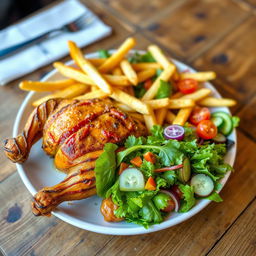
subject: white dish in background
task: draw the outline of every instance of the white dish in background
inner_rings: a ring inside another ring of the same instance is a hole
[[[70,224],[83,229],[99,233],[115,235],[133,235],[149,233],[168,228],[184,221],[196,214],[208,205],[211,201],[204,199],[198,200],[197,204],[188,213],[173,213],[163,222],[146,229],[143,227],[135,224],[122,222],[114,223],[105,222],[103,217],[100,212],[101,198],[94,196],[93,197],[69,203],[67,202],[62,203],[53,213],[53,215]],[[37,191],[46,186],[51,186],[61,182],[66,175],[54,169],[53,160],[45,154],[41,147],[41,140],[33,146],[28,160],[23,164],[17,164],[17,168],[20,176],[25,185],[32,195],[35,195]],[[23,102],[18,112],[15,122],[13,132],[14,137],[18,135],[22,130],[30,113],[32,112],[31,102],[43,96],[46,93],[38,93],[30,92]],[[228,137],[235,142],[235,145],[230,149],[225,157],[226,162],[233,166],[235,160],[237,139],[236,138],[236,133],[235,131]],[[42,81],[63,79],[63,76],[53,70],[44,77]],[[173,60],[181,72],[189,69],[192,73],[197,71],[184,64],[178,61]],[[221,97],[215,88],[209,83],[205,83],[205,87],[209,88],[213,91],[213,95],[217,97]],[[221,182],[224,186],[230,175],[229,171],[222,180]],[[85,55],[89,58],[94,58],[98,57],[97,52]],[[219,108],[215,108],[212,110],[220,110],[230,113],[227,107],[223,107]],[[74,62],[71,61],[66,64],[70,65]]]

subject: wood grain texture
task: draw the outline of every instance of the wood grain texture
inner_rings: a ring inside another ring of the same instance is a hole
[[[237,221],[233,223],[232,227],[228,231],[221,241],[217,244],[209,254],[209,256],[220,255],[234,256],[247,255],[255,255],[256,249],[256,200],[254,200],[247,210],[243,215],[239,217]]]
[[[179,58],[187,59],[197,55],[207,47],[213,43],[216,42],[226,34],[246,17],[248,13],[237,5],[236,3],[228,0],[219,1],[211,0],[206,1],[202,0],[190,0],[178,8],[172,13],[167,14],[159,19],[157,23],[149,25],[147,28],[149,35],[160,42],[166,47],[170,48]]]
[[[256,81],[256,75],[255,71],[256,67],[256,61],[253,53],[256,53],[256,43],[255,45],[256,32],[255,28],[256,24],[256,16],[252,16],[231,33],[224,38],[221,43],[213,47],[205,54],[195,61],[194,65],[199,68],[206,70],[210,69],[215,71],[224,83],[223,89],[233,97],[238,100],[242,107],[248,103],[248,98],[250,98],[256,93],[256,89],[255,85]]]

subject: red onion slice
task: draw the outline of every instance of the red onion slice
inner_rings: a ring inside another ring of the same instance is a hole
[[[178,165],[167,167],[156,169],[155,168],[154,172],[163,172],[172,170],[176,170],[182,168],[183,166],[183,164],[179,164],[181,165]]]
[[[164,130],[164,135],[166,139],[174,139],[180,141],[178,140],[183,140],[185,133],[185,131],[183,127],[179,125],[169,125],[171,126],[167,126]]]
[[[180,201],[175,194],[170,191],[166,190],[162,190],[160,191],[170,196],[173,200],[175,204],[175,208],[174,211],[177,212],[178,212],[178,211],[180,207]]]

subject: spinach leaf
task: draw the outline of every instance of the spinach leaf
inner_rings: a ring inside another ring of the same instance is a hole
[[[108,189],[112,186],[115,181],[116,160],[116,156],[115,151],[118,147],[117,145],[110,143],[106,143],[108,144],[105,144],[103,153],[100,156],[96,161],[95,170],[94,168],[96,179],[96,186],[97,194],[101,197],[105,197],[105,195]]]

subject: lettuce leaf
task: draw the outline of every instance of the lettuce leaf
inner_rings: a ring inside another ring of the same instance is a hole
[[[179,184],[179,188],[183,194],[183,199],[181,201],[181,205],[179,211],[180,212],[186,212],[188,211],[195,205],[196,201],[195,197],[194,196],[194,190],[192,186],[188,185]]]
[[[211,195],[206,198],[207,199],[208,199],[215,202],[222,202],[223,200],[217,192],[213,192]]]
[[[153,57],[150,52],[146,52],[145,54],[141,54],[137,52],[133,55],[133,56],[128,59],[130,63],[134,63],[147,62],[156,62],[156,61]]]
[[[118,147],[117,145],[110,143],[106,143],[108,144],[105,144],[103,153],[100,156],[96,161],[95,167],[94,172],[95,170],[96,182],[96,187],[97,193],[99,196],[104,198],[106,193],[109,188],[110,187],[114,184],[115,180],[116,160],[116,156],[115,151]]]
[[[111,54],[108,54],[110,53],[106,50],[102,49],[98,51],[99,57],[102,58],[107,58],[111,56]]]
[[[170,83],[162,80],[160,80],[160,86],[155,97],[157,99],[168,98],[170,97],[172,92],[172,88]]]

